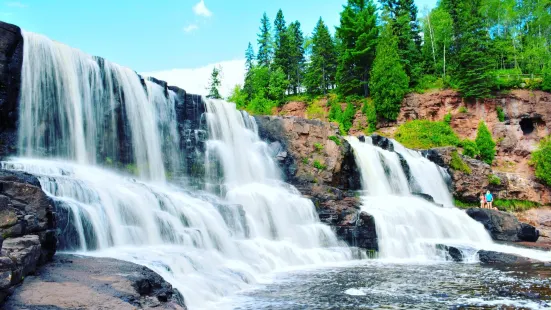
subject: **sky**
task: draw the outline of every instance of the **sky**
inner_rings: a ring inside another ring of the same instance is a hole
[[[159,78],[194,93],[204,94],[212,68],[216,65],[222,68],[222,94],[227,96],[234,85],[243,81],[244,69],[244,53],[249,41],[255,46],[262,13],[266,12],[272,23],[278,9],[282,9],[287,23],[297,20],[301,22],[303,33],[310,34],[320,16],[333,32],[339,21],[339,13],[347,0],[129,0],[21,0],[0,2],[0,20],[18,25],[24,30],[39,33],[93,55],[100,56],[141,73]],[[415,0],[420,10],[425,7],[433,8],[437,0]]]

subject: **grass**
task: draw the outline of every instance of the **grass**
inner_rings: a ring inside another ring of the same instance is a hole
[[[314,148],[315,146],[316,151],[321,152],[323,149],[323,145],[320,143],[314,143]]]
[[[320,105],[320,101],[318,100],[313,100],[312,102],[308,104],[307,111],[306,109],[307,118],[312,119],[316,119],[325,120],[326,116],[326,112],[324,108]]]
[[[314,167],[320,170],[325,170],[326,168],[326,166],[320,163],[322,162],[319,162],[321,161],[315,160],[313,164]]]
[[[453,202],[456,207],[460,208],[465,209],[473,207],[477,207],[479,205],[476,203],[471,203],[462,201],[456,198],[454,198],[454,202]]]
[[[500,122],[504,122],[505,120],[505,114],[502,107],[501,106],[497,106],[496,109],[498,119]]]
[[[489,174],[488,177],[489,184],[494,185],[501,185],[501,179],[497,176],[493,174]]]
[[[526,200],[506,199],[495,199],[493,205],[502,211],[513,212],[517,212],[524,211],[529,209],[536,208],[541,206],[541,204],[536,202]]]
[[[413,120],[401,125],[396,132],[395,139],[406,147],[414,149],[427,149],[436,147],[451,146],[457,146],[460,141],[457,135],[448,124],[443,121]]]
[[[333,141],[333,143],[334,141],[336,145],[339,146],[341,145],[341,140],[336,136],[329,136],[328,139]]]
[[[450,167],[455,170],[464,172],[465,173],[470,175],[472,172],[471,168],[465,163],[459,154],[456,150],[453,150],[451,158]]]
[[[303,164],[309,164],[309,159],[307,158],[303,158],[302,161]]]
[[[468,109],[464,106],[461,106],[458,111],[460,113],[468,113]]]

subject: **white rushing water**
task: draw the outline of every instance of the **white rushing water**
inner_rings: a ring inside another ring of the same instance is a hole
[[[254,119],[245,113],[237,111],[233,103],[206,100],[206,117],[211,139],[207,141],[205,165],[208,169],[207,177],[220,184],[219,195],[198,191],[192,192],[165,182],[165,168],[169,172],[180,164],[179,136],[176,127],[175,94],[149,81],[141,82],[139,76],[131,70],[100,60],[36,34],[24,33],[25,43],[20,110],[19,145],[21,156],[1,163],[1,168],[28,172],[38,177],[45,192],[57,202],[59,219],[65,219],[67,226],[62,241],[68,248],[84,254],[119,258],[148,266],[160,274],[182,293],[190,309],[211,308],[219,300],[251,285],[270,272],[297,266],[338,262],[353,259],[352,251],[338,240],[329,227],[320,222],[311,201],[302,197],[295,188],[281,181],[279,169],[267,152],[268,146],[259,139]],[[118,161],[120,142],[131,143],[132,158],[140,178],[100,167],[97,162]],[[128,119],[116,119],[112,111],[123,108]],[[126,140],[117,135],[123,133],[131,138]]]
[[[353,137],[347,138],[354,151],[356,160],[361,172],[362,183],[367,194],[362,197],[362,210],[374,216],[378,241],[380,258],[419,261],[441,260],[446,258],[444,253],[435,246],[439,244],[474,249],[484,249],[517,254],[541,260],[551,260],[551,253],[525,249],[495,244],[482,224],[469,217],[464,211],[454,207],[451,196],[445,182],[446,172],[422,156],[419,152],[407,149],[392,139],[395,152],[387,151],[373,145],[369,136],[364,143]],[[435,199],[434,204],[412,194],[411,187],[421,193],[430,195]],[[403,157],[410,169],[411,181],[409,182],[400,163],[399,154]]]

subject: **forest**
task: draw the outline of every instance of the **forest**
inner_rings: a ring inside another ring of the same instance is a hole
[[[235,86],[229,100],[253,114],[269,114],[288,100],[327,96],[331,107],[329,118],[341,124],[342,131],[347,132],[357,108],[366,114],[372,130],[377,120],[395,120],[403,98],[406,93],[448,88],[458,90],[465,98],[473,100],[490,97],[501,91],[513,88],[525,88],[551,91],[551,0],[441,0],[434,9],[420,13],[413,0],[381,0],[379,8],[372,0],[349,0],[340,13],[340,24],[331,30],[320,17],[311,35],[304,35],[300,21],[286,22],[282,10],[278,11],[272,24],[266,13],[261,17],[256,49],[251,42],[246,49],[246,74],[244,84]],[[219,68],[212,72],[209,98],[219,98]],[[342,110],[340,102],[346,102],[346,108]]]

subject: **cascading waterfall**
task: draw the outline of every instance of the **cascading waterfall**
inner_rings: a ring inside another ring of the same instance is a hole
[[[353,259],[352,251],[337,240],[330,228],[319,222],[312,201],[302,197],[295,188],[282,182],[276,165],[267,152],[267,145],[258,138],[255,121],[245,113],[237,111],[233,103],[206,100],[208,128],[211,136],[207,143],[206,166],[219,166],[206,175],[221,184],[218,195],[201,192],[192,192],[163,181],[166,172],[179,165],[178,133],[175,126],[174,94],[149,81],[142,82],[137,74],[125,68],[90,56],[32,33],[24,33],[25,45],[20,110],[19,149],[22,156],[0,164],[1,168],[28,172],[38,177],[45,192],[55,200],[59,220],[65,224],[60,242],[64,249],[91,255],[114,257],[149,266],[174,285],[184,296],[189,308],[212,308],[212,303],[258,281],[261,275],[280,269],[299,265],[327,263]],[[127,152],[131,152],[130,161],[135,164],[141,178],[136,179],[105,168],[110,162],[125,159]]]
[[[407,149],[391,139],[395,152],[387,151],[373,145],[371,138],[367,136],[365,142],[361,142],[355,137],[348,137],[347,140],[354,150],[356,161],[361,171],[362,184],[367,194],[362,197],[362,210],[374,216],[379,246],[379,257],[386,259],[402,259],[418,261],[435,260],[446,260],[446,255],[437,245],[457,246],[461,248],[477,250],[484,249],[516,254],[546,261],[551,260],[550,253],[494,244],[491,238],[482,225],[469,217],[465,212],[454,207],[445,179],[447,173],[422,156],[419,152]],[[419,193],[431,195],[434,199],[435,204],[412,194],[410,188],[415,188]],[[411,176],[409,181],[403,170],[398,154],[402,156],[407,163]]]

